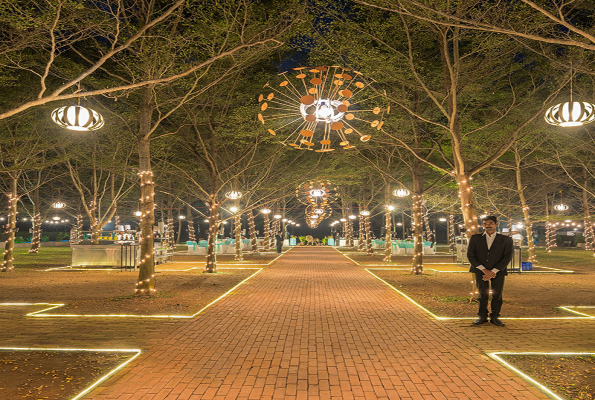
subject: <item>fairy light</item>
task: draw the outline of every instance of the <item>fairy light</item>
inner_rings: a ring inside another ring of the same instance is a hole
[[[392,206],[388,206],[385,215],[385,228],[386,232],[385,241],[385,256],[383,259],[384,262],[392,262],[392,237],[391,233],[392,229],[392,218],[391,211],[395,208]]]
[[[360,212],[359,217],[359,236],[358,247],[358,251],[364,251],[365,247],[365,236],[364,231],[365,233],[364,224],[364,217]]]
[[[217,235],[220,223],[219,222],[219,213],[220,203],[215,200],[217,199],[211,198],[209,209],[209,217],[207,221],[209,224],[208,234],[207,249],[207,257],[204,272],[209,273],[216,273],[216,257],[215,246],[217,238]]]
[[[373,255],[372,240],[371,224],[370,219],[370,212],[366,210],[362,211],[364,217],[366,232],[366,254],[369,255]]]
[[[595,251],[595,235],[593,227],[592,218],[590,215],[585,215],[583,221],[585,241],[585,250],[590,251]],[[594,255],[595,257],[595,252]]]
[[[262,249],[266,252],[268,252],[269,251],[271,246],[270,239],[271,238],[270,225],[269,215],[271,212],[271,210],[267,208],[262,208],[261,212],[264,216],[264,244],[263,242],[264,248]]]
[[[357,217],[354,215],[349,215],[348,218],[348,229],[347,234],[346,243],[348,247],[353,247],[354,245],[353,232],[353,222]]]
[[[38,253],[41,241],[41,217],[40,213],[36,213],[32,219],[32,225],[33,223],[32,229],[33,233],[32,234],[32,240],[31,247],[28,252],[32,254],[36,254]]]
[[[154,189],[153,172],[149,170],[139,171],[141,195],[140,200],[140,207],[141,215],[139,215],[141,231],[139,235],[139,242],[141,250],[141,254],[136,266],[139,270],[139,279],[136,284],[135,293],[140,294],[147,294],[151,295],[155,293],[155,255],[153,237],[154,207]],[[146,229],[145,222],[149,222],[151,226]]]
[[[423,238],[422,213],[423,195],[412,194],[413,208],[413,215],[412,226],[414,242],[414,246],[411,272],[416,275],[423,274]]]
[[[234,260],[237,261],[243,261],[242,247],[241,234],[241,213],[236,213],[234,216],[235,238],[235,255]]]
[[[10,192],[7,196],[8,198],[8,204],[7,229],[8,236],[6,240],[4,253],[3,254],[3,261],[0,268],[0,272],[11,272],[14,268],[14,247],[15,233],[17,209],[17,204],[19,197]]]
[[[249,229],[251,244],[251,254],[258,254],[257,236],[256,233],[254,215],[253,211],[248,212],[248,221]]]
[[[167,224],[165,228],[166,229],[165,233],[166,239],[167,237],[167,242],[166,246],[168,250],[173,252],[175,248],[175,242],[174,221],[173,216],[170,214],[167,220]]]

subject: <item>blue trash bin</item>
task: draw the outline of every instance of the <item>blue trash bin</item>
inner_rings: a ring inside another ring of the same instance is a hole
[[[533,264],[530,262],[523,262],[521,263],[522,271],[532,271]]]

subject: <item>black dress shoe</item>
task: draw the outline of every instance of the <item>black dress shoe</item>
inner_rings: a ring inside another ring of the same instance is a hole
[[[484,323],[488,322],[488,321],[487,317],[481,316],[478,319],[472,322],[472,325],[480,325]]]
[[[503,327],[506,325],[501,320],[496,317],[492,317],[490,320],[491,323],[497,326]]]

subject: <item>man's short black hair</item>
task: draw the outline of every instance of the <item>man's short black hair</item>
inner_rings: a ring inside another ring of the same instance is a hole
[[[482,221],[483,222],[487,220],[491,220],[495,223],[497,224],[498,220],[497,222],[497,217],[495,216],[487,216],[481,219]]]

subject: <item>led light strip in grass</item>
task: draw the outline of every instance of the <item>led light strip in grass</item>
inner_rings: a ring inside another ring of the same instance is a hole
[[[368,267],[374,267],[379,266],[386,267],[388,264],[362,264],[354,260],[346,254],[358,254],[360,255],[364,253],[358,252],[343,252],[335,248],[334,249],[354,263],[359,266]],[[535,266],[538,267],[553,270],[551,271],[523,271],[523,273],[573,273],[576,271],[570,270],[566,270],[550,267]],[[443,271],[437,270],[430,268],[423,268],[434,272],[453,273],[461,273],[468,272],[468,270],[462,271]],[[448,265],[453,263],[429,263],[433,265],[444,264]],[[395,270],[404,270],[406,269],[401,269],[395,268]],[[398,264],[393,264],[396,266],[403,266]],[[407,264],[407,270],[410,270],[410,268]],[[461,268],[467,268],[462,266]],[[393,265],[392,263],[388,265]],[[374,269],[379,269],[378,267]]]
[[[0,350],[5,351],[32,351],[55,352],[93,352],[116,353],[135,353],[133,356],[122,363],[102,376],[92,384],[69,400],[76,400],[80,399],[90,392],[93,389],[123,368],[131,362],[141,354],[141,349],[101,349],[59,348],[20,348],[16,347],[12,348],[6,347],[0,347]]]
[[[528,375],[515,367],[499,356],[502,355],[515,355],[524,356],[528,355],[549,356],[593,356],[595,353],[585,353],[563,352],[492,352],[487,354],[492,358],[506,367],[516,373],[528,382],[534,385],[551,398],[558,400],[565,400],[564,398],[559,396],[544,385],[532,378]]]
[[[586,316],[591,318],[595,318],[595,316],[591,314],[582,313],[578,311],[570,309],[572,308],[579,309],[589,308],[587,309],[595,309],[595,306],[561,306],[557,308],[580,315]]]
[[[371,270],[366,268],[365,270],[373,276],[407,299],[417,306],[425,312],[429,314],[433,317],[438,320],[467,320],[476,319],[476,317],[445,317],[437,316],[433,313],[414,300],[403,292],[397,289],[387,281],[374,274]],[[514,317],[501,318],[499,319],[514,320],[590,320],[595,319],[595,317],[580,313],[574,312],[576,314],[586,315],[585,316],[579,317]],[[388,268],[383,270],[389,270]],[[565,307],[571,307],[570,305]]]
[[[146,315],[124,314],[46,314],[45,311],[49,311],[56,308],[64,306],[66,304],[34,303],[0,303],[0,306],[48,305],[51,306],[42,310],[29,313],[25,316],[38,317],[63,317],[96,318],[161,318],[184,319],[189,319],[193,318],[201,313],[209,307],[225,297],[231,293],[240,286],[263,270],[262,268],[258,268],[256,272],[243,280],[223,294],[208,304],[192,315]],[[255,269],[253,268],[244,268],[247,269]]]

